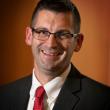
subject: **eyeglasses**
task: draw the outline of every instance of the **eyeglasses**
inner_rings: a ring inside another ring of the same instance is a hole
[[[49,39],[47,38],[49,38],[51,34],[53,34],[55,38],[60,39],[58,40],[71,39],[73,36],[75,39],[75,36],[76,38],[79,33],[75,34],[73,34],[67,31],[63,30],[58,31],[54,33],[49,32],[47,29],[43,28],[39,28],[35,29],[36,28],[30,28],[33,30],[31,31],[35,33],[34,37],[39,40],[45,41]]]

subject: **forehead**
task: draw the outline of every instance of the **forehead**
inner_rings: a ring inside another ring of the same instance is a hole
[[[47,10],[40,10],[36,15],[34,19],[33,24],[38,27],[38,26],[42,26],[49,25],[49,24],[52,25],[57,25],[57,27],[67,27],[65,26],[69,27],[73,27],[74,21],[72,14],[69,12],[63,13],[65,12],[58,12]]]

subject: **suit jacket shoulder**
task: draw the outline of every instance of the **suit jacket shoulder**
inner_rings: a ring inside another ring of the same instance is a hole
[[[81,74],[80,73],[73,65],[70,72],[70,73],[67,78],[64,84],[58,97],[56,101],[56,103],[53,110],[110,110],[110,87],[107,87],[107,86],[100,83],[96,81]]]
[[[29,94],[30,89],[31,87],[32,77],[31,75],[26,77],[11,83],[4,86],[0,87],[0,110],[26,110],[27,102],[28,104]]]

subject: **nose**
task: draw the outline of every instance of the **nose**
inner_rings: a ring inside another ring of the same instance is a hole
[[[58,42],[55,36],[53,35],[55,34],[51,34],[46,42],[46,45],[49,47],[54,48],[58,46]]]

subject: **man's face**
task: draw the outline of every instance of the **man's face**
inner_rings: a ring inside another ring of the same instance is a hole
[[[55,73],[63,72],[68,65],[69,65],[71,57],[72,57],[73,51],[81,44],[78,44],[77,40],[73,37],[69,39],[59,40],[52,34],[50,36],[48,39],[44,41],[36,39],[32,32],[31,28],[27,28],[26,41],[27,44],[32,46],[32,50],[34,58],[35,65],[36,65],[39,70],[45,71],[49,73],[50,72],[57,72]],[[65,30],[71,32],[69,33],[74,33],[74,29],[73,24],[74,26],[72,14],[70,13],[56,13],[52,11],[46,10],[40,10],[38,14],[34,21],[34,26],[33,26],[36,30],[36,28],[45,29],[49,31],[49,32],[54,33],[61,30]]]

